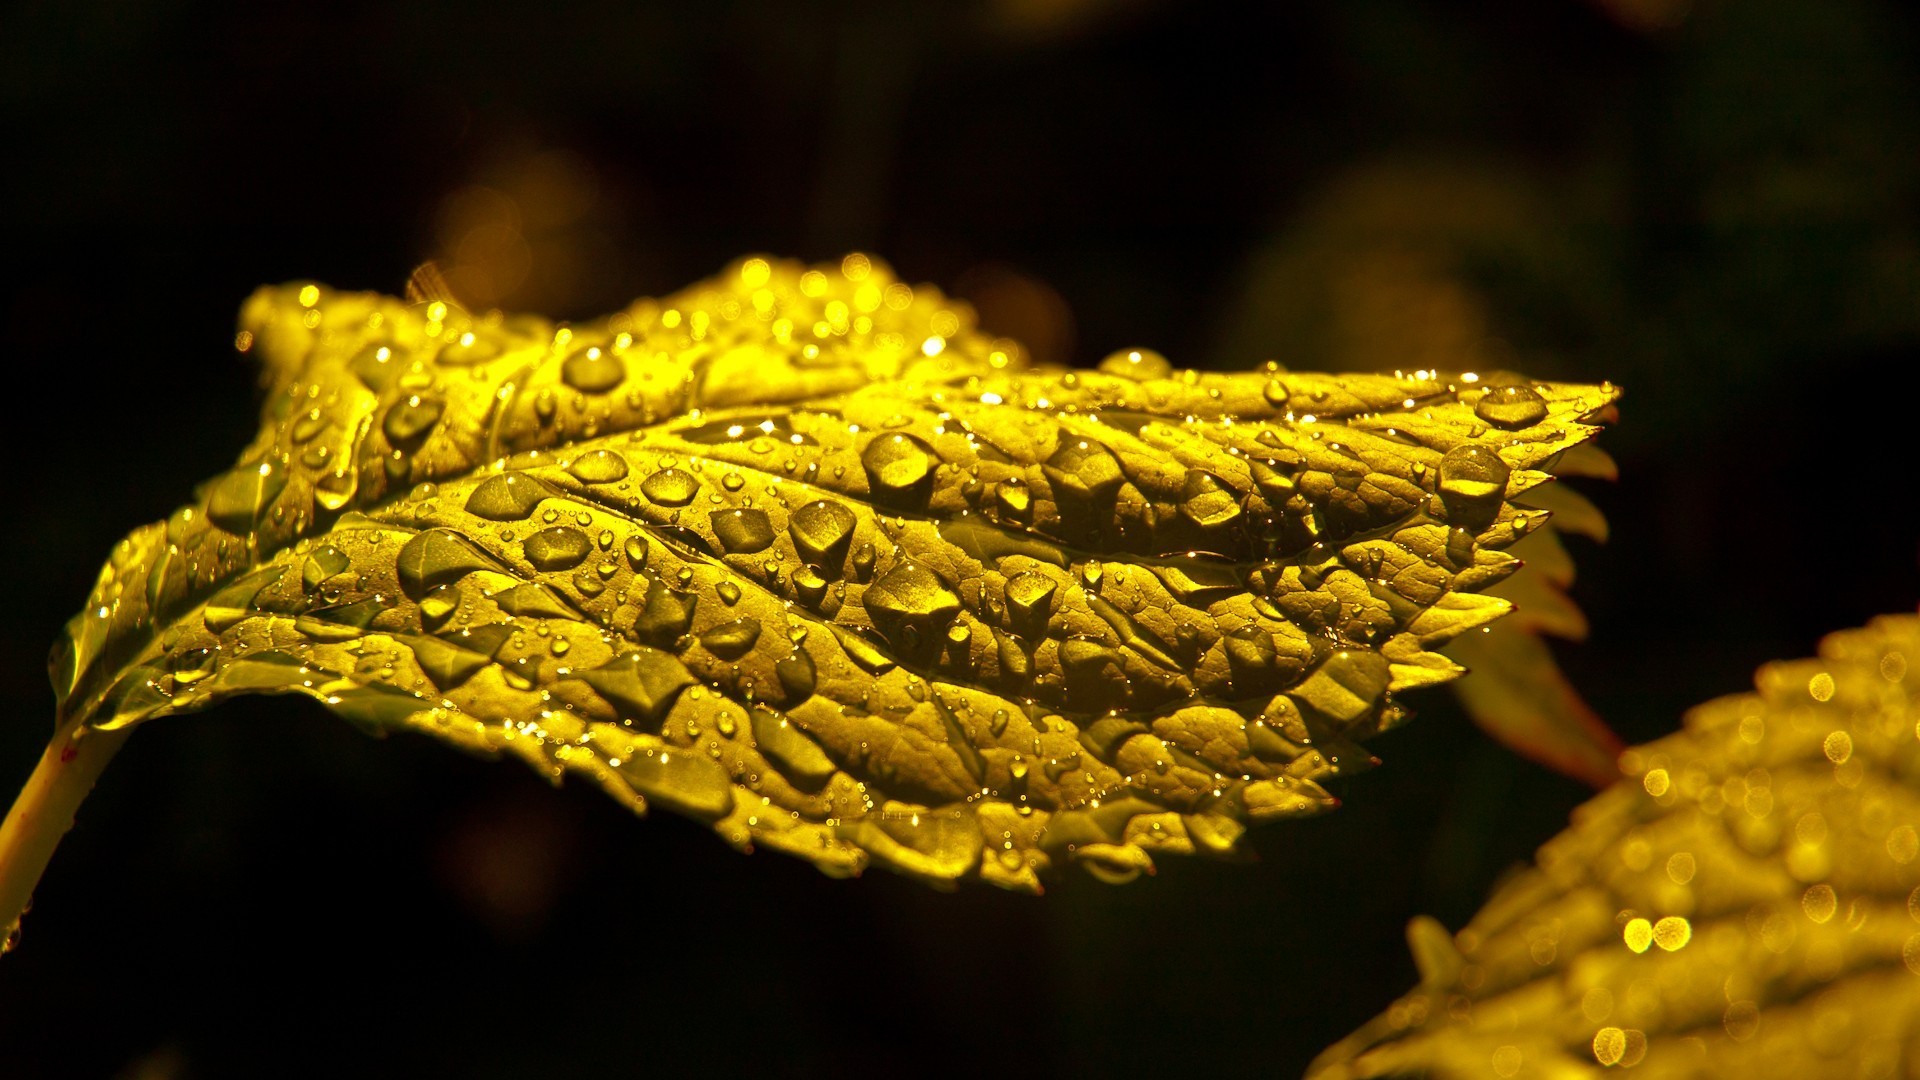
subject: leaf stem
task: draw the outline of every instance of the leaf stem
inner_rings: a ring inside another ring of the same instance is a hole
[[[56,734],[0,826],[0,928],[5,928],[0,953],[10,947],[35,888],[63,836],[72,826],[76,811],[129,733],[128,729],[106,731],[74,725]]]

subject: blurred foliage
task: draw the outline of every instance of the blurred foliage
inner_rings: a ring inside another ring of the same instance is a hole
[[[1910,1076],[1920,1069],[1920,686],[1920,617],[1901,614],[1825,638],[1818,659],[1772,664],[1758,672],[1755,692],[1718,699],[1689,713],[1683,731],[1627,752],[1621,764],[1631,777],[1575,811],[1572,827],[1540,849],[1536,867],[1509,879],[1457,936],[1422,916],[1407,930],[1422,985],[1317,1061],[1308,1076],[1320,1080],[1416,1075],[1441,1080],[1599,1077],[1615,1066],[1645,1077],[1737,1076],[1762,1078]]]

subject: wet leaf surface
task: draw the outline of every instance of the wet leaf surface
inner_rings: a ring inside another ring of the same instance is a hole
[[[1572,827],[1540,849],[1537,865],[1504,884],[1466,928],[1452,936],[1432,919],[1416,919],[1408,932],[1422,985],[1315,1062],[1312,1077],[1581,1077],[1629,1067],[1640,1077],[1901,1076],[1920,1068],[1920,833],[1920,618],[1906,614],[1827,637],[1817,659],[1772,664],[1758,672],[1755,692],[1718,699],[1690,712],[1682,731],[1624,754],[1625,779],[1575,812]]]
[[[246,693],[304,693],[372,732],[419,731],[484,754],[517,756],[552,778],[581,774],[636,811],[655,804],[706,822],[730,844],[784,849],[839,875],[876,863],[940,885],[966,876],[1036,892],[1047,869],[1071,861],[1113,881],[1138,875],[1161,852],[1231,855],[1247,824],[1326,810],[1325,779],[1373,763],[1356,741],[1406,718],[1399,692],[1452,679],[1461,669],[1435,650],[1510,610],[1485,591],[1520,566],[1506,549],[1544,527],[1546,512],[1520,505],[1615,397],[1612,387],[1537,384],[1515,377],[1177,372],[1152,353],[1118,354],[1091,371],[1030,368],[1017,344],[976,332],[966,308],[856,255],[835,267],[744,260],[716,279],[579,326],[299,285],[260,291],[245,306],[241,342],[264,359],[270,387],[260,435],[231,471],[203,485],[193,503],[122,541],[53,660],[63,717],[114,729]]]

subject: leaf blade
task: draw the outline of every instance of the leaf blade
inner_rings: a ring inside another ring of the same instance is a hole
[[[840,874],[874,861],[939,885],[965,875],[1033,891],[1050,867],[1072,861],[1113,880],[1150,868],[1152,853],[1231,854],[1246,822],[1317,812],[1332,804],[1320,781],[1373,763],[1354,741],[1406,717],[1394,694],[1458,674],[1433,648],[1507,610],[1506,601],[1473,594],[1515,565],[1503,552],[1541,520],[1513,499],[1547,477],[1535,470],[1590,436],[1612,388],[1513,383],[1497,391],[1435,376],[1027,370],[1016,345],[973,332],[962,308],[863,259],[833,271],[749,258],[715,280],[577,328],[302,286],[259,292],[245,310],[272,386],[257,443],[173,520],[138,531],[115,553],[59,664],[64,711],[116,728],[253,692],[305,693],[372,730],[416,730],[484,754],[517,756],[553,779],[576,773],[635,809],[660,804],[708,823],[729,843],[786,849]]]

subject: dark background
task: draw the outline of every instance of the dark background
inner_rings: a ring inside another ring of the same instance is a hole
[[[1195,367],[1244,368],[1272,356],[1295,368],[1497,367],[1626,385],[1622,423],[1605,438],[1623,477],[1593,493],[1615,524],[1610,547],[1576,544],[1593,640],[1560,650],[1573,680],[1630,741],[1670,731],[1687,705],[1745,687],[1755,665],[1920,598],[1914,438],[1920,345],[1920,25],[1897,5],[1859,0],[1340,0],[1260,6],[1079,0],[934,4],[409,5],[403,10],[81,1],[7,5],[0,17],[0,313],[8,395],[0,632],[0,785],[23,781],[52,724],[42,657],[114,540],[226,465],[254,430],[254,374],[231,347],[234,311],[255,284],[298,278],[391,291],[433,256],[477,299],[578,317],[687,283],[752,250],[830,259],[858,246],[976,301],[989,325],[1075,363],[1141,344]],[[370,741],[306,702],[255,699],[151,726],[121,752],[47,875],[18,953],[0,961],[0,1076],[17,1077],[804,1075],[916,1072],[1290,1074],[1413,982],[1401,928],[1420,911],[1459,926],[1498,878],[1560,827],[1583,791],[1485,741],[1442,691],[1423,695],[1421,719],[1375,743],[1385,767],[1342,784],[1339,814],[1253,833],[1254,865],[1166,860],[1157,877],[1117,889],[1067,874],[1040,900],[973,887],[945,896],[883,873],[838,883],[777,854],[742,857],[670,814],[639,823],[582,784],[555,793],[518,766],[475,761],[418,738]]]

